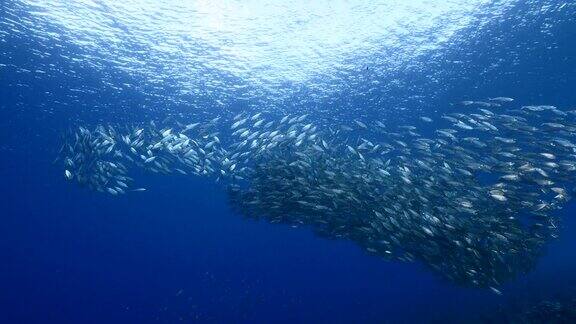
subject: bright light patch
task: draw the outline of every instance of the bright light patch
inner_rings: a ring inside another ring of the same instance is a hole
[[[262,0],[222,1],[114,0],[50,1],[23,0],[38,19],[33,28],[57,38],[53,27],[85,51],[78,59],[96,67],[113,64],[131,74],[142,75],[152,84],[162,85],[165,81],[189,94],[230,98],[250,96],[285,97],[291,93],[286,85],[305,85],[313,80],[313,88],[322,96],[335,90],[334,81],[367,65],[372,66],[378,75],[385,75],[386,71],[414,61],[421,54],[441,48],[452,41],[459,31],[478,21],[474,14],[481,11],[495,16],[504,8],[502,0],[496,5],[487,0],[407,0],[345,1],[341,0],[301,1]],[[325,85],[317,80],[328,80]]]

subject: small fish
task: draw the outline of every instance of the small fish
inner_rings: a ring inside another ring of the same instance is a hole
[[[493,98],[489,98],[490,101],[507,102],[511,102],[515,100],[514,99],[509,97],[495,97]]]

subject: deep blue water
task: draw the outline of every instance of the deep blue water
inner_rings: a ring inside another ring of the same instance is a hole
[[[0,4],[0,157],[0,323],[153,323],[196,322],[238,323],[331,323],[462,322],[501,321],[542,300],[563,300],[576,298],[576,255],[576,207],[572,201],[560,212],[563,223],[560,239],[551,243],[533,272],[504,284],[502,297],[485,290],[459,287],[436,276],[419,263],[388,262],[367,254],[351,242],[320,239],[307,229],[244,219],[230,209],[224,188],[210,180],[184,176],[138,175],[149,191],[115,198],[66,183],[60,166],[53,164],[64,132],[73,127],[107,122],[122,123],[161,120],[168,116],[183,117],[217,113],[202,108],[216,106],[218,86],[196,98],[193,107],[186,104],[193,95],[180,93],[178,76],[168,73],[159,86],[147,82],[150,76],[123,72],[106,56],[95,65],[78,63],[73,57],[87,52],[59,28],[47,37],[24,27],[34,25],[34,18],[18,0]],[[516,3],[481,29],[469,25],[461,30],[455,45],[432,50],[383,74],[385,64],[363,64],[355,71],[341,77],[338,67],[315,78],[314,82],[336,85],[337,90],[309,101],[319,90],[293,79],[274,86],[282,88],[283,99],[266,100],[270,93],[222,96],[226,111],[276,109],[333,113],[338,116],[408,120],[414,115],[436,115],[452,103],[470,98],[509,96],[521,104],[549,104],[568,109],[576,107],[576,7],[569,3],[560,9],[534,14],[537,3]],[[207,76],[233,83],[240,76],[212,74]],[[16,34],[9,26],[21,20],[30,20]],[[375,63],[388,52],[385,46],[371,55]],[[47,73],[22,73],[21,69],[45,69]],[[247,77],[244,81],[252,89],[260,87]],[[559,7],[565,2],[547,1],[546,5]],[[113,89],[128,84],[122,92]],[[366,86],[375,79],[380,85]]]

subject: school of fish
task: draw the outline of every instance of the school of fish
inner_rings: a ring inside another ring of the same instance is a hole
[[[353,240],[369,253],[388,259],[420,262],[453,282],[467,286],[488,288],[499,295],[502,283],[532,269],[547,243],[558,236],[560,225],[557,211],[565,205],[573,191],[576,162],[576,111],[541,105],[516,107],[512,98],[498,97],[480,101],[463,101],[451,112],[438,117],[420,117],[421,128],[411,125],[387,125],[381,121],[353,120],[346,125],[321,126],[314,123],[309,115],[270,116],[263,113],[239,115],[185,124],[158,125],[154,122],[134,127],[101,125],[91,129],[80,127],[69,133],[59,155],[64,167],[64,178],[112,196],[146,189],[135,185],[129,171],[135,166],[154,173],[208,176],[225,185],[233,209],[248,217],[297,226],[308,226],[323,237]]]

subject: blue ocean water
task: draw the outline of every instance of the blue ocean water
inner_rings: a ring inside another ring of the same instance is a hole
[[[200,117],[243,112],[308,113],[322,123],[355,119],[411,122],[418,116],[439,116],[457,102],[499,96],[513,97],[519,105],[548,104],[568,110],[576,108],[576,4],[564,1],[449,1],[443,4],[420,1],[374,2],[366,5],[341,2],[237,1],[174,3],[167,1],[89,1],[75,2],[9,0],[0,4],[0,168],[1,189],[0,262],[0,323],[170,323],[181,322],[236,323],[355,323],[508,322],[534,305],[547,300],[569,303],[576,298],[575,260],[576,206],[570,201],[560,213],[562,228],[560,238],[550,243],[534,270],[503,285],[501,296],[484,289],[462,288],[439,277],[420,263],[389,262],[371,255],[349,241],[319,238],[308,229],[247,219],[231,210],[224,187],[210,179],[181,175],[158,175],[135,171],[135,178],[149,190],[115,197],[67,183],[60,165],[54,163],[64,134],[74,127],[107,123],[126,125],[170,118],[191,122]]]

